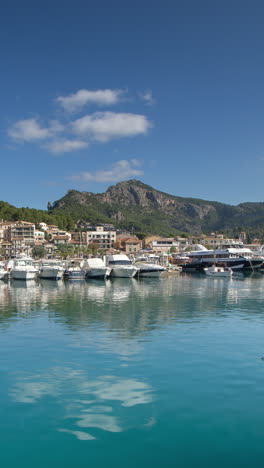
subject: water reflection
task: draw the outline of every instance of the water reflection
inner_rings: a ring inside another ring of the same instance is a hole
[[[210,278],[204,275],[183,275],[159,279],[146,279],[142,281],[122,279],[117,279],[110,281],[97,281],[69,283],[42,280],[38,282],[22,282],[0,283],[0,324],[16,317],[16,314],[25,316],[37,311],[48,314],[58,322],[68,327],[72,330],[82,329],[100,323],[105,328],[114,332],[119,332],[123,338],[147,332],[172,321],[182,321],[191,320],[195,317],[200,320],[206,316],[228,310],[236,305],[247,309],[249,300],[260,301],[264,299],[264,279],[263,275],[244,276],[232,279],[218,278]]]
[[[41,400],[48,397],[53,399],[57,405],[62,406],[63,414],[58,422],[59,426],[63,421],[66,427],[57,427],[57,431],[72,434],[80,440],[94,440],[97,434],[92,432],[95,429],[110,432],[122,432],[127,429],[126,421],[130,415],[125,413],[138,405],[147,405],[153,401],[153,388],[147,383],[135,379],[103,375],[95,379],[89,379],[84,371],[67,368],[50,368],[48,373],[20,376],[10,391],[10,396],[16,403],[33,405],[41,404]],[[120,412],[119,407],[127,408],[125,412]],[[144,420],[138,422],[138,424],[144,426]],[[150,416],[150,422],[154,418]]]
[[[161,279],[97,281],[74,283],[44,281],[24,283],[17,282],[0,284],[0,333],[2,348],[1,374],[6,376],[2,382],[3,394],[2,408],[9,412],[13,407],[13,421],[28,418],[26,427],[38,427],[41,415],[54,439],[62,437],[92,442],[110,434],[113,438],[132,428],[151,431],[160,419],[160,408],[164,405],[164,414],[168,415],[167,398],[174,409],[174,416],[188,415],[188,407],[193,407],[194,421],[202,399],[204,411],[208,408],[209,392],[212,388],[217,398],[230,394],[239,396],[245,378],[251,387],[246,388],[246,401],[248,401],[248,388],[261,389],[254,391],[261,393],[262,385],[255,385],[253,363],[258,355],[263,355],[254,344],[258,335],[262,347],[261,327],[255,326],[263,312],[264,276],[252,276],[229,280],[222,278],[212,279],[202,275],[183,275]],[[211,411],[215,410],[215,398],[211,399]],[[245,348],[247,352],[249,364],[245,364]],[[242,327],[245,318],[250,322]],[[170,424],[175,425],[176,417]]]

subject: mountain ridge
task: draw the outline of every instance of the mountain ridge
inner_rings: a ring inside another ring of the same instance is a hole
[[[50,209],[54,214],[69,214],[75,221],[79,220],[95,222],[111,222],[121,228],[133,229],[137,231],[164,235],[175,234],[181,232],[186,232],[192,234],[215,230],[226,230],[245,227],[254,228],[260,227],[264,229],[264,202],[245,202],[238,205],[230,205],[216,201],[209,201],[188,197],[181,197],[162,192],[136,179],[131,179],[108,187],[104,193],[80,192],[76,190],[69,190],[65,196],[53,203]]]

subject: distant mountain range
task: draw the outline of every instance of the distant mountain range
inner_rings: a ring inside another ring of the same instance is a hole
[[[80,220],[95,223],[112,223],[120,228],[124,228],[138,232],[166,235],[174,235],[184,232],[195,234],[214,231],[229,231],[233,233],[243,230],[251,231],[255,235],[264,236],[264,203],[242,203],[236,206],[215,202],[191,198],[180,197],[161,192],[137,180],[129,180],[115,185],[108,188],[105,193],[98,194],[69,190],[66,195],[48,206],[49,213],[57,216],[66,215],[76,221]]]

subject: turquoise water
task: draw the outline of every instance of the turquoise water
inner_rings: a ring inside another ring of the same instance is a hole
[[[1,464],[4,468],[67,467],[186,467],[264,467],[264,361],[260,359],[264,354],[264,275],[240,276],[231,280],[201,276],[180,275],[161,279],[94,281],[79,283],[68,283],[47,281],[23,283],[0,284],[0,428]]]

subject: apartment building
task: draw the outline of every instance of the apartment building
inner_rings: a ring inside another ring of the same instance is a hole
[[[94,243],[98,244],[98,248],[105,249],[110,249],[116,241],[116,231],[110,230],[108,231],[104,230],[104,226],[96,226],[96,230],[94,231],[88,231],[84,234],[86,234],[86,241],[87,245]]]
[[[10,223],[6,228],[4,234],[4,240],[8,242],[16,243],[22,243],[27,245],[34,244],[35,240],[35,226],[33,223],[22,221],[17,221],[19,222]]]
[[[159,239],[153,240],[149,243],[148,248],[150,248],[154,251],[158,253],[169,253],[170,249],[174,246],[175,250],[179,250],[179,242],[176,240],[172,238],[161,238]]]

